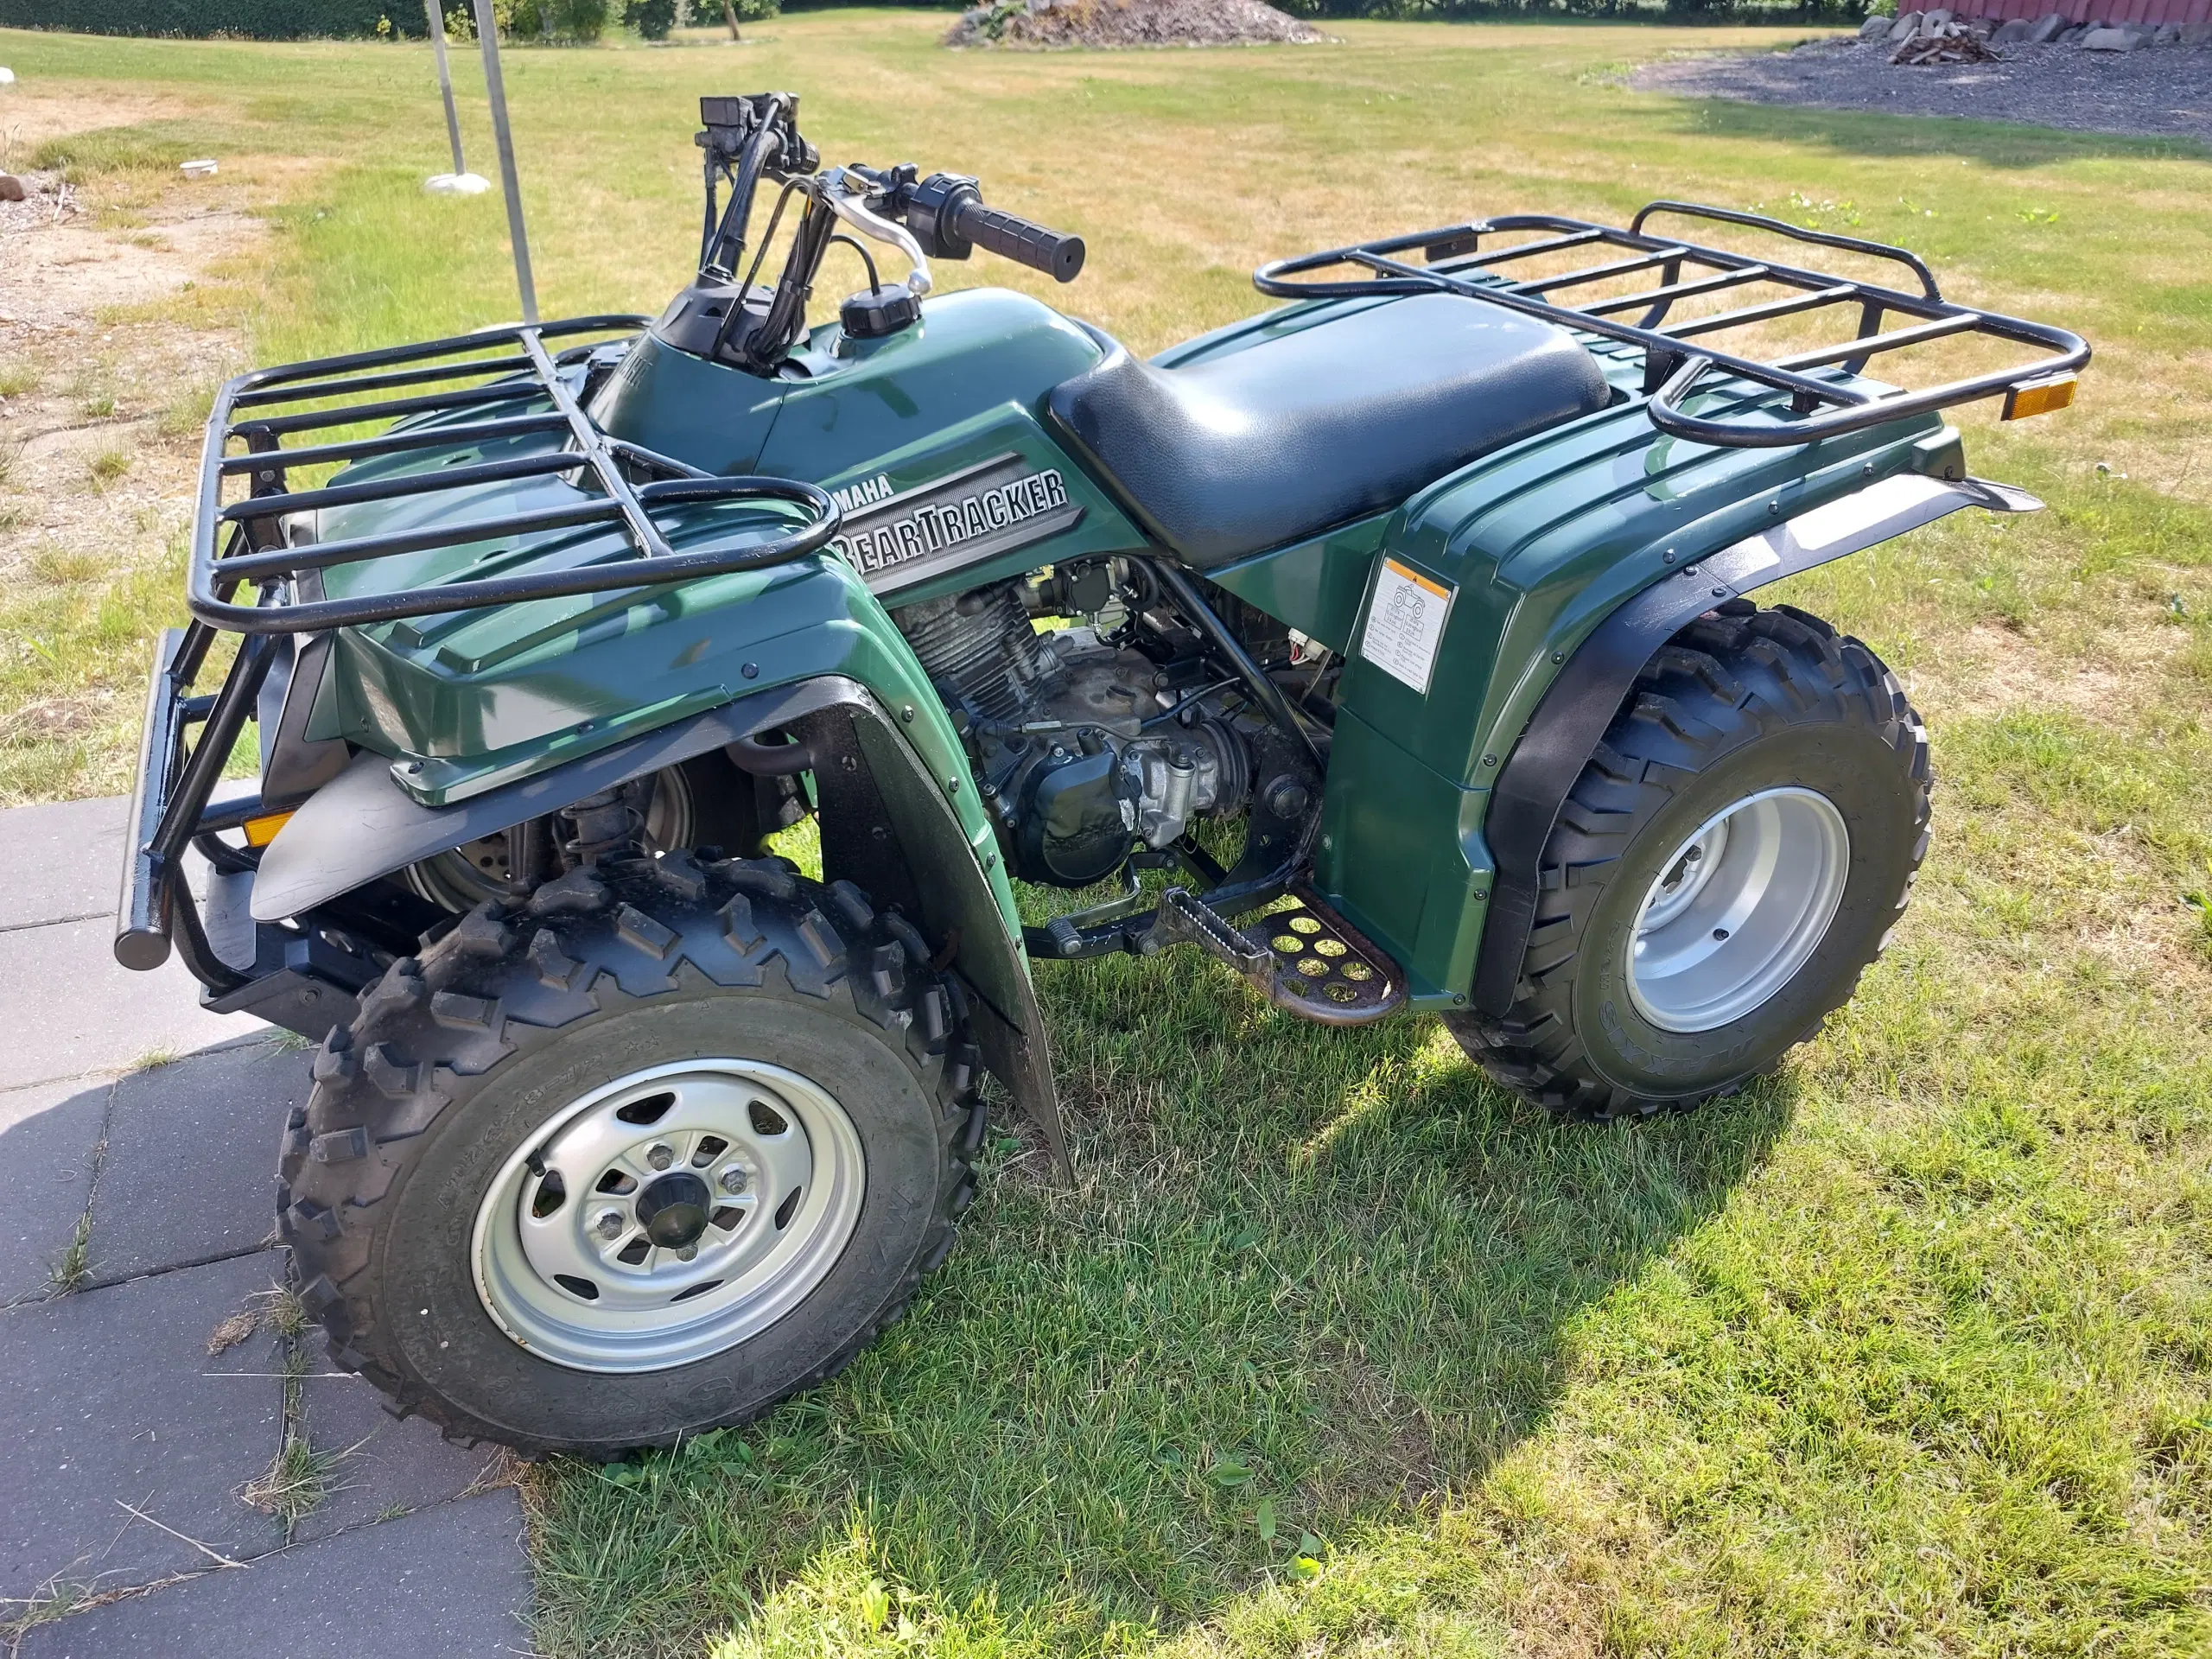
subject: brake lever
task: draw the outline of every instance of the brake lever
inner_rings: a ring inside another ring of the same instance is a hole
[[[908,292],[918,299],[931,291],[932,283],[925,255],[913,234],[904,226],[879,215],[868,206],[866,199],[879,188],[857,170],[841,167],[830,169],[821,175],[823,197],[837,217],[861,233],[896,248],[906,256],[912,267],[904,283]]]

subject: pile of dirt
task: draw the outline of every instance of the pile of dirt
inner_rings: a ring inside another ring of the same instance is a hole
[[[1032,48],[1208,46],[1258,43],[1318,43],[1329,38],[1303,22],[1258,0],[993,0],[965,13],[944,41],[950,48],[1001,46]]]

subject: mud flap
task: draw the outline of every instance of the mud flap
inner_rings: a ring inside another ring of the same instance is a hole
[[[881,903],[898,904],[941,950],[938,966],[950,967],[969,994],[971,1028],[988,1066],[1039,1129],[1061,1175],[1071,1178],[1072,1169],[1057,1100],[1047,1034],[1019,944],[1009,935],[989,882],[940,787],[873,698],[827,708],[790,728],[810,752],[818,804],[825,880],[849,879]]]

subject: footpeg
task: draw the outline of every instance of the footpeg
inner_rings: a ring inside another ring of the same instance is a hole
[[[1275,1006],[1319,1023],[1339,1026],[1365,1024],[1396,1010],[1405,1001],[1404,976],[1395,964],[1312,893],[1298,890],[1295,907],[1270,912],[1240,931],[1198,896],[1175,887],[1162,894],[1153,933],[1161,944],[1193,943],[1252,983]]]

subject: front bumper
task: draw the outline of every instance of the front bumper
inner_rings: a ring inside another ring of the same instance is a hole
[[[206,650],[192,631],[172,629],[158,640],[130,804],[113,949],[119,964],[139,972],[158,969],[175,952],[203,988],[202,1006],[215,1013],[245,1012],[316,1039],[357,1012],[357,993],[379,971],[374,961],[330,929],[253,922],[250,907],[257,857],[219,838],[264,810],[257,792],[211,804],[214,790],[267,666],[250,640],[220,693],[195,696],[188,691]],[[185,869],[187,849],[196,849],[209,866],[205,903],[192,893]],[[186,744],[194,726],[202,728],[197,743]]]

